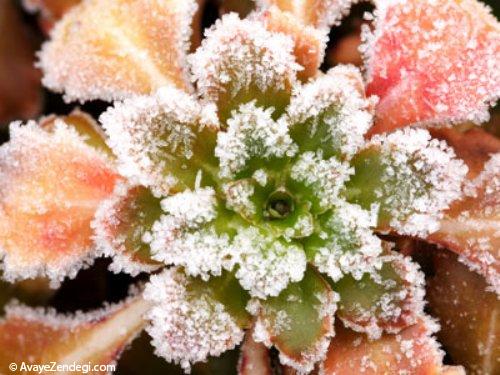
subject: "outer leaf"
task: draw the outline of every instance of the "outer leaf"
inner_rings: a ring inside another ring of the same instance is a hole
[[[340,296],[337,315],[344,323],[348,327],[360,332],[365,332],[370,338],[375,339],[379,338],[383,331],[392,333],[396,333],[415,323],[418,316],[422,314],[424,303],[424,277],[417,265],[410,260],[396,253],[379,258],[380,265],[375,264],[373,270],[357,278],[349,275],[334,284],[333,288]]]
[[[253,329],[246,332],[245,338],[240,350],[240,358],[238,364],[238,375],[250,375],[254,374],[269,375],[273,375],[271,364],[271,360],[268,348],[262,343],[255,342],[252,336],[253,334]]]
[[[450,141],[452,145],[470,167],[469,181],[465,188],[465,197],[453,204],[442,219],[439,231],[429,236],[428,241],[444,246],[460,255],[460,259],[472,269],[477,271],[484,276],[496,292],[500,294],[500,235],[498,230],[500,223],[500,142],[495,138],[480,131],[476,130],[461,135],[451,131],[435,133]]]
[[[133,297],[123,303],[90,313],[78,313],[73,316],[58,315],[52,310],[46,311],[30,308],[16,304],[11,304],[7,309],[6,316],[0,323],[0,372],[5,373],[10,373],[8,365],[13,362],[20,366],[23,362],[28,365],[57,363],[57,365],[66,366],[76,364],[87,366],[115,364],[121,353],[126,347],[140,332],[146,323],[142,316],[148,309],[150,305],[140,297]],[[91,367],[88,373],[93,374],[104,373],[104,371]],[[30,372],[39,372],[39,369],[34,369]],[[67,372],[62,369],[57,372]]]
[[[406,129],[397,131],[391,134],[374,137],[366,147],[353,158],[352,165],[355,170],[354,175],[347,184],[346,196],[349,201],[359,204],[366,209],[370,209],[373,204],[379,204],[378,229],[382,231],[393,230],[401,234],[426,236],[439,228],[439,220],[443,215],[443,211],[448,208],[450,203],[461,196],[461,185],[467,169],[461,160],[456,159],[453,150],[443,142],[433,139],[427,131],[422,129]]]
[[[169,361],[179,363],[185,370],[189,370],[193,363],[206,360],[209,355],[216,356],[236,346],[243,338],[243,330],[237,325],[237,321],[221,302],[217,301],[203,283],[194,283],[177,269],[169,269],[159,275],[153,276],[146,288],[145,295],[154,305],[149,314],[152,323],[147,329],[152,338],[152,344],[156,348],[155,353]]]
[[[164,87],[152,96],[140,96],[117,103],[99,118],[109,137],[108,143],[118,157],[119,171],[135,183],[151,188],[155,196],[166,195],[174,191],[181,191],[187,188],[194,189],[196,184],[207,183],[211,185],[218,176],[214,169],[217,165],[214,152],[217,130],[217,121],[210,107],[201,105],[191,96],[177,89]]]
[[[112,165],[105,156],[86,144],[76,132],[61,121],[55,125],[52,132],[45,131],[32,121],[25,126],[15,123],[11,125],[11,141],[0,148],[0,247],[3,258],[4,277],[10,280],[46,275],[56,283],[66,276],[74,277],[77,271],[96,256],[92,242],[92,232],[90,223],[100,202],[111,194],[118,177]]]
[[[190,58],[190,66],[199,91],[203,99],[217,103],[219,117],[223,123],[230,117],[231,112],[241,104],[256,100],[258,105],[264,107],[275,107],[275,118],[281,114],[285,106],[289,103],[291,91],[297,80],[296,73],[302,68],[295,61],[293,53],[294,44],[291,38],[283,34],[267,31],[262,23],[246,19],[241,21],[236,14],[229,14],[218,20],[214,26],[206,32],[206,37],[201,46]]]
[[[354,332],[343,327],[339,323],[336,327],[336,336],[332,341],[326,359],[322,365],[324,375],[348,375],[356,373],[361,373],[369,375],[406,373],[424,375],[464,375],[463,371],[458,368],[451,368],[442,365],[443,354],[432,335],[438,330],[439,326],[427,317],[423,317],[415,324],[407,328],[397,335],[385,334],[379,340],[371,341],[365,336]]]
[[[282,364],[291,366],[303,372],[308,372],[312,370],[316,362],[324,358],[330,339],[334,335],[333,326],[337,296],[318,272],[309,267],[300,283],[291,284],[277,297],[270,297],[265,300],[253,300],[250,304],[249,309],[252,313],[258,315],[253,336],[254,340],[258,342],[263,342],[269,347],[273,344],[280,352],[280,360]]]
[[[434,263],[435,273],[427,285],[427,294],[431,313],[439,319],[442,325],[438,337],[455,363],[464,365],[470,374],[497,374],[500,370],[500,320],[500,302],[495,294],[487,291],[487,284],[481,276],[471,271],[457,261],[456,256],[448,252],[442,251],[438,252],[434,251]]]
[[[178,0],[157,1],[153,0],[92,0],[83,2],[71,9],[52,31],[51,40],[42,47],[39,64],[44,73],[43,84],[55,92],[65,92],[65,99],[69,101],[76,100],[82,101],[96,99],[108,100],[120,99],[136,94],[148,94],[165,85],[174,85],[180,88],[189,88],[184,70],[186,54],[189,48],[191,20],[197,7],[195,0],[182,1]]]
[[[161,216],[162,212],[159,199],[154,197],[148,189],[138,186],[133,187],[118,183],[113,194],[109,199],[102,202],[97,211],[92,225],[95,233],[94,240],[103,254],[112,257],[113,261],[110,266],[111,270],[117,273],[126,272],[134,276],[143,271],[148,272],[158,269],[161,263],[153,260],[149,245],[146,241],[150,237],[153,224]]]
[[[32,66],[35,59],[35,45],[29,34],[29,30],[23,25],[21,16],[12,1],[2,1],[0,7],[0,123],[5,124],[12,120],[22,118],[27,119],[37,115],[41,108],[40,73]]]
[[[380,133],[416,123],[433,123],[446,124],[468,120],[478,124],[488,119],[488,105],[494,104],[500,94],[500,71],[497,64],[500,59],[500,24],[483,3],[475,0],[451,0],[425,1],[390,0],[392,1],[376,1],[375,26],[373,33],[365,29],[365,43],[364,50],[368,72],[367,93],[378,95],[381,99],[377,107],[377,121],[371,133]]]

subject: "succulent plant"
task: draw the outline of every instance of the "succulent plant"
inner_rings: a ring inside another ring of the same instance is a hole
[[[424,276],[416,262],[400,252],[386,235],[414,237],[443,245],[460,254],[465,262],[487,279],[490,289],[498,293],[498,239],[499,153],[493,151],[476,171],[459,151],[428,127],[473,122],[480,124],[488,119],[488,107],[499,98],[500,25],[487,8],[473,0],[404,0],[376,1],[372,27],[365,26],[361,48],[365,59],[365,75],[353,65],[338,65],[325,72],[319,71],[330,30],[349,11],[351,1],[261,1],[245,19],[234,13],[225,15],[206,31],[200,46],[189,54],[193,18],[198,2],[171,0],[85,0],[69,10],[55,26],[39,55],[44,84],[70,101],[116,101],[99,117],[99,124],[83,112],[10,125],[10,141],[0,148],[0,249],[4,279],[11,282],[38,277],[48,278],[54,287],[103,256],[111,258],[110,271],[133,275],[152,274],[123,304],[93,314],[70,318],[15,305],[9,307],[0,329],[0,340],[15,331],[29,338],[0,357],[0,365],[29,354],[35,362],[49,359],[110,362],[144,326],[157,355],[185,369],[241,345],[240,374],[252,373],[254,366],[266,368],[267,348],[276,347],[281,364],[303,374],[318,368],[329,374],[372,373],[452,373],[442,362],[443,353],[433,335],[440,327],[425,312]],[[71,355],[61,354],[60,335],[70,341]],[[91,333],[109,338],[97,348]],[[47,337],[33,337],[28,330],[41,329]],[[81,341],[89,353],[77,349]]]

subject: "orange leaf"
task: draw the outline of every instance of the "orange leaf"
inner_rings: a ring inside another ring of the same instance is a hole
[[[493,104],[500,94],[500,71],[497,64],[500,59],[500,24],[485,5],[475,0],[439,0],[435,1],[419,0],[395,0],[391,1],[377,1],[375,28],[374,33],[366,32],[364,50],[368,75],[367,93],[380,96],[375,126],[372,130],[372,134],[389,131],[415,123],[436,123],[443,124],[468,120],[478,124],[488,119],[488,105]]]
[[[93,247],[90,223],[100,202],[111,194],[118,177],[112,165],[105,155],[87,145],[76,131],[59,120],[51,133],[45,130],[32,121],[23,126],[17,123],[11,124],[11,141],[0,148],[0,252],[3,257],[4,277],[9,280],[31,278],[37,276],[46,276],[56,283],[66,276],[74,277],[79,268],[91,261],[96,255]]]
[[[53,91],[65,93],[65,99],[82,101],[96,99],[108,100],[119,99],[136,94],[148,94],[165,85],[173,85],[186,90],[189,86],[185,70],[185,58],[188,50],[191,30],[191,22],[197,7],[196,1],[169,0],[160,2],[152,0],[90,0],[73,7],[54,28],[51,34],[51,40],[42,47],[39,64],[44,73],[43,83]]]
[[[0,323],[0,373],[10,373],[8,367],[9,363],[17,363],[19,371],[23,362],[27,365],[50,365],[55,362],[60,366],[78,364],[85,366],[90,365],[113,365],[127,345],[141,332],[145,325],[143,315],[150,305],[138,296],[121,303],[101,310],[88,313],[77,313],[71,316],[57,314],[52,310],[47,311],[31,308],[13,303],[6,308],[6,316]],[[90,368],[88,374],[109,373],[105,371]],[[38,370],[32,368],[32,373]],[[57,371],[60,373],[68,371]]]
[[[464,265],[458,262],[455,255],[441,250],[433,256],[435,275],[428,281],[427,290],[430,312],[440,320],[442,328],[437,336],[453,360],[457,363],[465,366],[471,374],[496,374],[500,373],[500,313],[500,302],[495,294],[487,291],[487,284],[481,276],[471,271]]]
[[[336,335],[332,340],[326,359],[322,365],[324,375],[346,375],[362,373],[368,375],[407,373],[417,375],[431,375],[444,374],[442,363],[443,354],[432,335],[439,327],[430,319],[424,316],[414,325],[407,328],[397,335],[385,334],[379,339],[371,341],[364,334],[360,334],[345,328],[339,323],[336,327]]]

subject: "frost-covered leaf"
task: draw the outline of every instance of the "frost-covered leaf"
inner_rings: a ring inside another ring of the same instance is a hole
[[[205,182],[212,184],[218,177],[214,167],[218,164],[213,154],[217,135],[217,120],[211,106],[202,106],[191,96],[175,88],[165,87],[150,96],[140,96],[117,103],[99,118],[109,138],[108,143],[118,157],[119,171],[133,182],[151,188],[155,195],[165,195],[172,191],[180,191]]]
[[[90,223],[100,202],[110,196],[118,177],[111,163],[105,155],[87,145],[77,132],[62,121],[58,121],[50,133],[33,122],[23,125],[17,123],[11,124],[11,141],[0,148],[0,248],[3,258],[4,277],[9,280],[46,276],[56,283],[66,276],[74,277],[79,269],[93,259],[96,254],[92,241],[92,232]]]
[[[365,98],[363,81],[359,70],[351,66],[338,66],[331,69],[327,73],[308,84],[298,88],[294,92],[290,105],[287,109],[287,114],[292,139],[298,144],[301,151],[321,151],[324,159],[336,156],[341,160],[348,158],[355,154],[364,143],[364,135],[372,125],[372,119],[374,100]]]
[[[434,254],[434,265],[435,273],[427,283],[427,291],[430,312],[441,321],[441,329],[437,335],[440,341],[455,363],[465,366],[470,374],[495,374],[500,372],[500,302],[497,295],[487,291],[488,286],[483,277],[471,271],[464,265],[458,262],[455,256],[449,252],[441,251]]]
[[[23,7],[30,13],[39,13],[39,23],[44,32],[47,33],[51,30],[55,22],[57,21],[74,6],[80,3],[83,0],[22,0]]]
[[[237,109],[239,105],[255,100],[259,106],[274,108],[274,117],[278,116],[289,102],[292,88],[297,83],[297,72],[302,67],[296,63],[293,53],[294,44],[292,38],[283,34],[268,31],[261,22],[246,19],[241,21],[235,13],[224,16],[219,20],[206,33],[206,37],[201,46],[189,59],[194,81],[202,98],[217,104],[219,116],[224,123],[230,116],[232,110]]]
[[[403,129],[390,134],[376,136],[354,158],[352,162],[355,171],[347,185],[346,198],[368,210],[374,204],[379,204],[378,230],[385,231],[391,229],[401,234],[425,236],[437,230],[444,211],[455,200],[461,196],[461,187],[467,168],[462,161],[456,158],[452,149],[443,141],[432,139],[427,130],[419,129]]]
[[[89,0],[81,3],[72,8],[54,28],[51,33],[51,39],[42,48],[39,65],[44,73],[43,84],[55,92],[64,92],[66,101],[78,100],[83,101],[95,99],[109,100],[120,99],[136,94],[148,94],[163,86],[173,85],[184,89],[189,87],[185,66],[191,30],[191,21],[197,6],[196,1],[192,0],[183,1],[175,0],[158,1],[154,0]]]
[[[267,7],[273,5],[279,7],[282,11],[286,11],[291,13],[304,24],[313,26],[322,29],[328,29],[335,25],[339,25],[341,20],[349,11],[352,4],[356,2],[352,0],[255,0],[262,7]]]
[[[317,271],[309,267],[300,282],[291,284],[276,297],[270,297],[265,300],[254,299],[249,304],[249,309],[252,314],[257,316],[253,336],[255,341],[265,343],[269,348],[272,344],[279,350],[281,363],[295,368],[302,372],[310,372],[316,363],[324,358],[331,338],[334,334],[333,326],[338,296],[331,289],[328,284]]]
[[[135,276],[140,272],[149,272],[158,268],[160,263],[152,259],[149,243],[147,241],[151,236],[151,232],[154,222],[159,219],[162,213],[159,199],[153,196],[149,190],[140,186],[129,186],[124,183],[117,183],[112,196],[101,203],[96,213],[92,226],[94,230],[94,240],[100,252],[114,259],[109,268],[116,273],[125,272]]]
[[[441,221],[439,230],[429,236],[427,240],[445,247],[460,255],[460,259],[471,268],[484,276],[496,292],[500,294],[500,142],[494,137],[475,132],[471,134],[458,135],[450,131],[446,138],[452,139],[452,145],[469,166],[471,171],[469,179],[464,188],[465,196],[460,200],[453,203]]]
[[[238,364],[238,375],[251,375],[255,374],[264,375],[272,375],[273,371],[271,365],[271,360],[269,350],[263,343],[256,342],[253,338],[253,330],[248,330],[240,350],[240,358]]]
[[[297,152],[297,147],[289,136],[287,124],[282,120],[275,121],[272,117],[272,108],[265,109],[257,106],[255,101],[240,106],[233,112],[227,123],[227,129],[219,132],[217,138],[217,145],[215,149],[215,154],[219,160],[220,169],[219,174],[221,178],[249,177],[260,168],[276,170],[281,170],[286,162]]]
[[[370,340],[365,336],[345,328],[340,324],[336,325],[336,335],[332,340],[326,359],[322,365],[322,370],[325,375],[340,375],[363,374],[371,375],[390,374],[449,375],[466,375],[458,368],[451,368],[442,365],[443,354],[433,335],[440,327],[429,318],[424,316],[413,325],[407,328],[397,335],[391,334],[385,334],[377,340]]]
[[[30,35],[29,30],[23,23],[22,17],[13,1],[1,1],[0,6],[0,124],[6,124],[10,121],[22,118],[27,119],[37,115],[41,109],[41,93],[40,74],[33,66],[35,58],[35,44]]]
[[[193,363],[207,360],[207,356],[217,356],[229,349],[233,348],[242,341],[244,334],[243,330],[238,326],[238,321],[225,306],[213,296],[206,284],[194,282],[177,269],[173,268],[165,271],[159,275],[152,276],[146,287],[145,298],[153,303],[153,307],[149,312],[148,316],[152,324],[146,329],[152,337],[152,343],[155,348],[155,353],[168,361],[180,364],[185,370],[189,370]]]
[[[483,3],[475,0],[439,0],[435,1],[417,0],[376,1],[375,27],[373,32],[365,30],[363,51],[365,55],[368,74],[367,93],[378,95],[381,99],[377,107],[377,121],[371,133],[380,133],[415,123],[434,123],[445,124],[467,120],[480,124],[488,119],[488,106],[494,104],[500,94],[500,70],[497,65],[500,58],[500,24]]]
[[[61,366],[69,366],[75,363],[88,367],[89,363],[96,365],[115,364],[121,353],[128,345],[142,330],[146,323],[142,315],[149,309],[149,304],[140,297],[132,297],[120,304],[109,306],[101,310],[85,313],[79,312],[73,315],[66,315],[58,314],[53,310],[34,309],[15,303],[9,305],[6,309],[6,315],[0,322],[0,372],[7,374],[11,372],[7,366],[11,363],[33,365],[50,364],[54,362]],[[88,372],[93,374],[104,373],[91,368]],[[34,368],[30,373],[38,373],[39,369]],[[63,369],[57,373],[67,372]]]
[[[376,223],[376,216],[356,205],[345,203],[321,215],[315,223],[317,228],[314,234],[303,240],[304,247],[309,261],[317,267],[319,271],[327,275],[334,281],[338,281],[345,275],[352,275],[356,279],[360,279],[364,273],[373,271],[373,261],[383,252],[381,240],[373,234],[372,228]]]
[[[327,33],[310,26],[304,25],[292,15],[287,12],[283,12],[278,8],[274,6],[260,13],[258,17],[269,31],[282,33],[289,36],[293,39],[294,45],[293,52],[297,62],[304,68],[298,74],[298,78],[302,81],[306,81],[310,78],[315,76],[319,73],[319,68],[323,60],[327,42]]]
[[[416,318],[422,313],[424,302],[424,277],[417,265],[408,258],[394,252],[388,255],[382,256],[375,261],[372,269],[363,275],[347,275],[339,281],[333,284],[333,288],[340,296],[337,315],[344,323],[348,327],[356,331],[365,332],[371,339],[378,339],[383,332],[396,333],[402,329],[416,322]]]

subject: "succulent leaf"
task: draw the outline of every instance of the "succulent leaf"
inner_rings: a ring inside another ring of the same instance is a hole
[[[353,159],[351,163],[355,171],[347,186],[346,194],[348,201],[356,203],[368,210],[372,204],[379,204],[378,229],[384,231],[392,229],[401,234],[424,236],[439,229],[439,220],[452,202],[460,197],[462,181],[467,172],[467,168],[462,161],[456,158],[454,152],[445,143],[431,138],[427,130],[419,129],[406,129],[374,137]]]
[[[141,96],[116,103],[113,107],[100,116],[100,120],[109,137],[108,144],[117,156],[121,174],[128,178],[133,182],[150,188],[155,195],[166,195],[170,192],[194,188],[196,184],[204,183],[205,179],[212,183],[217,177],[213,170],[217,163],[213,154],[217,133],[217,121],[210,106],[202,106],[191,96],[175,88],[165,87],[151,96]]]
[[[489,119],[488,106],[493,105],[500,95],[500,71],[497,64],[500,59],[500,25],[487,6],[477,0],[442,0],[429,2],[425,0],[376,1],[375,24],[373,32],[366,27],[364,33],[365,45],[363,49],[365,54],[368,79],[367,92],[381,97],[377,109],[376,124],[371,133],[379,133],[417,123],[421,124],[436,123],[445,125],[451,122],[470,121],[479,124]]]
[[[416,322],[416,317],[423,312],[424,278],[417,265],[398,253],[394,253],[380,257],[374,262],[373,269],[357,279],[353,276],[347,275],[337,282],[333,284],[333,288],[340,296],[337,315],[344,323],[348,327],[356,331],[364,332],[372,339],[379,339],[382,332],[397,333],[402,329]]]
[[[154,222],[159,219],[162,213],[159,199],[153,196],[149,190],[140,186],[129,186],[124,183],[117,183],[112,196],[101,203],[95,215],[92,225],[94,232],[94,241],[104,255],[112,257],[113,261],[109,267],[114,273],[126,272],[134,276],[141,272],[151,272],[159,268],[161,264],[153,259],[149,245],[147,241],[151,236],[151,232]]]
[[[146,328],[152,339],[152,343],[155,348],[156,354],[171,362],[179,363],[187,372],[193,363],[206,360],[208,356],[217,356],[225,351],[234,347],[242,341],[244,334],[243,330],[237,325],[237,321],[226,309],[224,305],[213,298],[207,290],[206,284],[194,283],[179,270],[172,268],[152,277],[146,287],[145,298],[154,304],[148,315],[152,325]]]
[[[264,300],[253,299],[249,305],[249,309],[257,318],[253,334],[254,341],[263,342],[268,346],[274,345],[280,352],[280,359],[282,364],[291,366],[302,372],[308,372],[312,370],[316,362],[324,358],[331,338],[334,334],[333,328],[334,318],[338,296],[331,289],[328,284],[314,268],[308,268],[300,282],[291,284],[276,297],[271,297]]]
[[[293,53],[294,44],[291,38],[283,34],[268,31],[261,22],[245,19],[241,21],[235,13],[224,16],[210,29],[206,32],[206,36],[200,48],[189,58],[194,80],[202,99],[216,103],[219,116],[223,124],[230,116],[232,111],[236,109],[241,105],[255,100],[259,107],[274,108],[273,117],[279,116],[289,102],[292,88],[297,83],[297,72],[302,68],[295,61]]]
[[[64,92],[66,100],[71,101],[77,100],[84,101],[96,99],[109,100],[121,99],[136,94],[148,94],[166,85],[174,85],[183,89],[190,88],[185,67],[191,29],[191,21],[197,7],[196,1],[169,0],[165,1],[145,0],[126,1],[122,0],[92,0],[82,2],[71,9],[54,28],[51,33],[51,40],[45,43],[42,48],[39,65],[44,74],[43,81],[45,86],[56,92]]]
[[[273,371],[271,365],[271,360],[268,348],[262,343],[255,342],[253,338],[253,330],[248,330],[240,350],[240,358],[238,364],[238,375],[250,375],[255,374],[268,375],[272,375]]]
[[[34,309],[15,303],[10,304],[6,309],[6,315],[0,323],[0,372],[5,373],[11,372],[8,366],[11,363],[35,365],[55,363],[60,366],[69,366],[75,363],[85,367],[91,363],[101,365],[115,364],[121,353],[127,346],[142,330],[147,322],[143,319],[144,314],[151,306],[138,295],[116,305],[109,306],[101,310],[85,313],[80,312],[70,316],[58,314],[53,310]],[[88,373],[102,373],[102,371],[89,368]],[[64,369],[57,372],[65,372]],[[32,371],[38,372],[38,369]]]
[[[100,202],[111,195],[115,184],[119,179],[112,164],[104,154],[86,144],[84,140],[70,125],[58,120],[50,132],[33,122],[23,125],[16,123],[11,124],[11,141],[0,148],[0,246],[3,259],[4,278],[11,280],[47,276],[56,284],[66,276],[73,277],[81,267],[91,262],[97,254],[92,243],[91,221]]]

